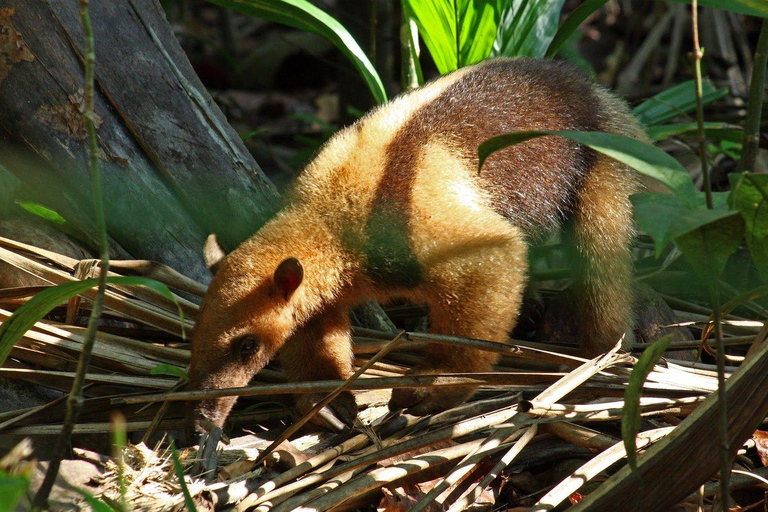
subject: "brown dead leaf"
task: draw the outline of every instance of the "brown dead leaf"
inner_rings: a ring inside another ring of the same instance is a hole
[[[768,466],[768,432],[759,430],[755,430],[752,437],[755,442],[756,448],[763,466]]]
[[[14,64],[23,61],[30,62],[34,60],[34,55],[23,39],[21,34],[15,28],[11,22],[11,18],[15,15],[15,9],[11,7],[0,9],[0,85],[9,74]]]

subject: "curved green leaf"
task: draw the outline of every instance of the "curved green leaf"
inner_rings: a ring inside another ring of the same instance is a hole
[[[629,466],[634,470],[636,469],[636,437],[639,432],[641,416],[640,406],[639,404],[644,382],[674,337],[673,335],[667,335],[651,344],[639,357],[631,372],[625,394],[621,426],[621,431]]]
[[[691,207],[697,207],[698,199],[694,185],[689,175],[679,162],[662,150],[646,143],[624,136],[600,132],[560,131],[529,131],[513,132],[492,138],[482,143],[478,149],[480,170],[487,157],[494,152],[518,143],[538,137],[549,135],[556,135],[574,140],[629,166],[641,173],[660,181],[668,187]]]
[[[55,211],[38,203],[26,201],[17,201],[18,205],[25,210],[37,216],[54,223],[58,224],[62,224],[66,223],[66,219],[65,219]]]
[[[69,282],[51,287],[38,293],[25,304],[15,311],[13,315],[0,325],[0,367],[4,363],[12,348],[34,324],[40,320],[59,304],[96,286],[98,282],[97,278],[86,279],[87,280]],[[107,284],[143,286],[151,289],[169,299],[177,303],[176,298],[167,286],[157,281],[148,278],[128,276],[107,277]]]
[[[514,0],[507,2],[498,25],[498,30],[491,55],[496,56],[518,57],[522,56],[537,57],[543,57],[558,30],[558,24],[564,0]]]
[[[655,95],[634,108],[633,113],[640,122],[647,127],[657,125],[693,111],[696,105],[695,81],[691,80],[665,90]],[[710,82],[704,82],[702,86],[703,92],[703,104],[708,104],[726,95],[728,89],[716,89]]]
[[[151,375],[162,375],[176,377],[181,379],[185,381],[189,381],[189,375],[181,368],[175,365],[162,363],[164,364],[159,364],[151,369],[150,372]]]
[[[546,51],[545,57],[554,57],[583,22],[593,13],[602,7],[609,0],[586,0],[570,13],[557,30]]]
[[[351,35],[337,20],[305,0],[207,0],[212,3],[241,13],[315,33],[329,40],[350,59],[367,84],[376,102],[380,104],[388,100],[380,77],[366,55]]]
[[[655,143],[670,137],[684,135],[693,135],[697,133],[698,125],[695,121],[694,122],[678,123],[650,126],[646,128],[646,133]],[[735,127],[727,123],[713,122],[704,122],[704,128],[707,138],[719,141],[727,141],[741,144],[743,137],[743,128]]]

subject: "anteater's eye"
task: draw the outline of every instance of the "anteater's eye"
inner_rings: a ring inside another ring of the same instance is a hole
[[[259,341],[257,337],[252,335],[245,335],[235,339],[234,346],[236,354],[243,358],[247,358],[254,354],[258,349],[259,345]]]

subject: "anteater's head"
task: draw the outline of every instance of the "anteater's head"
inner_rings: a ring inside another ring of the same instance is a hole
[[[226,257],[211,237],[206,245],[206,261],[215,273],[201,307],[191,342],[190,390],[207,390],[246,386],[252,377],[267,364],[294,331],[298,322],[296,305],[304,276],[302,265],[298,259],[284,253],[284,249],[267,244],[258,236],[246,242]],[[188,403],[186,418],[187,441],[192,442],[196,434],[203,433],[205,420],[221,428],[237,397],[225,397]]]

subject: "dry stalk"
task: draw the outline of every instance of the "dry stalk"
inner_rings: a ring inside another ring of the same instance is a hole
[[[563,501],[589,481],[611,465],[625,457],[626,453],[623,443],[619,441],[610,448],[604,451],[583,465],[568,478],[564,480],[544,496],[531,508],[530,512],[538,512],[551,511]],[[663,428],[646,431],[639,434],[636,439],[636,445],[639,451],[674,431],[674,427]]]
[[[457,482],[474,469],[477,464],[490,452],[493,451],[519,428],[519,424],[506,428],[498,429],[475,450],[463,459],[452,471],[412,508],[413,512],[422,511],[431,503],[443,495],[448,488]],[[617,355],[620,345],[618,343],[611,351],[600,357],[586,362],[538,395],[537,400],[555,402],[596,374],[607,368],[625,360],[625,356]],[[513,419],[513,423],[529,421],[530,416],[525,413],[518,413]]]

